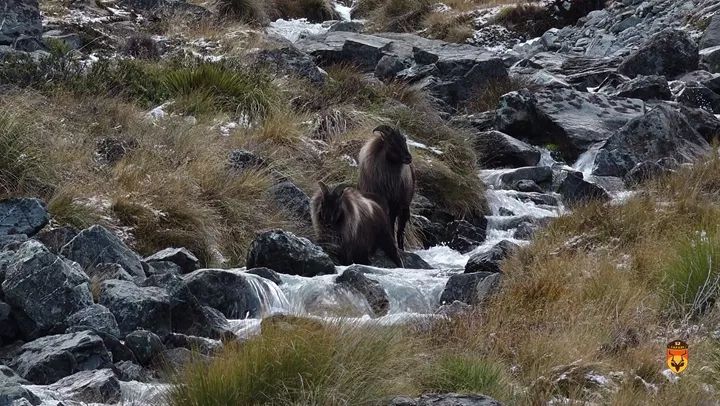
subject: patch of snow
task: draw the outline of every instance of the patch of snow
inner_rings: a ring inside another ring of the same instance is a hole
[[[352,157],[346,154],[341,156],[341,160],[342,160],[348,163],[348,165],[352,167],[356,167],[358,166],[358,162]]]
[[[290,20],[279,19],[271,23],[267,29],[269,33],[275,34],[283,37],[294,43],[298,41],[301,38],[308,36],[325,34],[329,30],[329,26],[321,23],[311,23],[304,19]]]
[[[606,386],[610,384],[610,382],[605,376],[591,372],[585,375],[586,380],[592,383],[594,383],[600,386]]]
[[[145,114],[145,117],[149,119],[155,120],[159,120],[164,118],[167,116],[167,112],[165,110],[168,106],[172,104],[172,102],[166,102],[161,105],[154,108]]]
[[[435,147],[430,147],[422,143],[408,139],[407,142],[408,145],[413,147],[416,148],[430,151],[437,155],[439,155],[443,154],[443,151]]]

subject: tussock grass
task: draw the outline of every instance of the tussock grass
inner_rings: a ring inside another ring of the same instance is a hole
[[[446,392],[465,393],[479,393],[498,398],[506,397],[508,393],[507,380],[503,366],[470,354],[459,354],[441,356],[429,365],[427,375],[422,378],[421,385],[426,390],[442,393]]]
[[[216,0],[216,7],[219,14],[226,18],[239,20],[253,24],[265,24],[271,20],[284,19],[297,19],[304,18],[311,22],[317,23],[335,19],[339,17],[332,4],[329,0],[272,0],[268,1],[254,0]]]
[[[6,196],[22,194],[37,195],[47,191],[52,188],[53,174],[46,162],[41,151],[33,141],[33,126],[28,126],[17,118],[3,111],[0,115],[0,196]]]
[[[440,39],[448,42],[463,43],[474,36],[475,30],[473,23],[473,19],[471,14],[458,15],[448,12],[435,12],[427,16],[423,22],[423,25],[427,30],[428,35],[432,38]]]
[[[508,78],[491,81],[481,88],[476,89],[475,94],[463,108],[469,113],[475,113],[484,112],[497,109],[501,98],[505,94],[525,88],[534,89],[531,83],[520,78],[516,78],[508,77]]]
[[[276,323],[264,322],[262,335],[243,344],[228,345],[222,354],[209,364],[197,363],[187,368],[179,378],[184,384],[176,386],[169,396],[173,405],[208,405],[301,404],[306,405],[371,404],[405,390],[402,377],[412,372],[406,369],[411,358],[406,357],[413,345],[392,329],[364,329],[331,325],[325,326],[296,319],[290,323],[283,321]]]
[[[435,3],[430,0],[390,0],[386,1],[376,0],[361,0],[357,3],[354,13],[355,16],[368,19],[371,29],[377,31],[406,32],[414,31],[420,28],[422,22],[433,10]]]
[[[264,2],[260,0],[218,0],[216,3],[217,10],[220,15],[226,18],[236,19],[255,24],[263,24],[267,19],[267,14],[264,6]]]

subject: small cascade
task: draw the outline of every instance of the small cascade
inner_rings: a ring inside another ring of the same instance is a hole
[[[291,311],[291,306],[283,291],[273,282],[256,275],[243,272],[243,275],[249,283],[257,296],[260,300],[261,314],[263,318],[273,314],[282,313],[287,313]]]
[[[580,155],[575,163],[572,168],[583,173],[584,177],[588,177],[591,176],[595,166],[595,160],[598,154],[600,149],[605,143],[597,143],[592,146],[585,152]]]
[[[346,6],[345,4],[338,2],[334,2],[334,7],[335,11],[339,14],[341,19],[344,21],[350,21],[352,20],[351,16],[352,6]]]
[[[324,317],[335,316],[349,316],[356,317],[373,313],[364,297],[342,288],[334,282],[337,275],[324,275],[311,278],[293,275],[280,275],[282,279],[281,289],[288,299],[290,307],[290,313],[301,315],[312,315]]]

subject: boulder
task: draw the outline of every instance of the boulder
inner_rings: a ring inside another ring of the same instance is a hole
[[[549,186],[553,180],[553,173],[552,168],[545,166],[537,166],[533,167],[524,167],[503,173],[499,178],[500,186],[505,189],[514,189],[519,185],[521,181],[531,181],[540,186]]]
[[[482,168],[509,168],[533,166],[537,165],[540,161],[541,155],[540,151],[536,148],[499,131],[488,131],[478,133],[472,138],[472,142],[477,155],[478,165]]]
[[[657,34],[635,51],[625,58],[618,68],[618,72],[630,77],[635,77],[639,75],[660,75],[670,78],[674,78],[680,75],[697,69],[699,62],[699,51],[698,46],[690,37],[686,31],[672,29],[668,29]]]
[[[198,354],[194,354],[191,350],[182,347],[176,348],[168,349],[159,354],[154,361],[154,367],[174,373],[178,372],[187,365],[192,362],[196,362],[200,360],[210,361],[208,357]]]
[[[448,281],[441,295],[440,304],[449,304],[455,301],[459,301],[471,305],[475,305],[480,303],[498,288],[500,281],[500,273],[486,272],[475,272],[471,273],[465,273],[452,275]]]
[[[111,368],[113,359],[98,334],[87,331],[77,333],[46,336],[27,343],[20,347],[17,354],[8,365],[16,371],[24,378],[36,384],[43,385],[51,384],[65,377],[80,371],[93,370],[104,368]]]
[[[237,149],[232,151],[229,155],[228,160],[228,164],[232,169],[240,171],[259,168],[266,167],[267,163],[264,159],[249,151],[241,149]]]
[[[280,275],[276,272],[268,268],[261,267],[257,268],[248,269],[246,272],[250,274],[256,275],[268,280],[272,281],[274,283],[279,286],[283,283]]]
[[[701,50],[700,53],[701,62],[710,72],[715,73],[720,73],[720,45],[714,47]]]
[[[169,294],[163,289],[156,287],[140,287],[128,281],[110,280],[101,283],[98,303],[108,308],[115,317],[122,335],[126,335],[138,329],[145,329],[163,336],[171,331],[171,306]]]
[[[222,341],[201,337],[189,336],[181,334],[172,333],[164,338],[164,343],[166,347],[170,349],[175,348],[185,348],[207,356],[211,356],[219,352],[223,347]]]
[[[668,83],[665,77],[654,75],[651,76],[639,75],[637,77],[621,83],[613,87],[601,88],[599,91],[610,96],[638,99],[646,101],[669,100],[673,97]]]
[[[611,199],[608,193],[601,187],[585,180],[582,172],[567,172],[567,173],[559,188],[558,192],[563,196],[563,201],[567,206],[572,206],[591,201],[608,201]]]
[[[148,366],[156,356],[166,349],[161,339],[155,334],[149,331],[143,330],[137,330],[125,336],[125,343],[133,353],[140,364],[144,366]]]
[[[167,248],[143,259],[151,266],[156,262],[171,262],[177,265],[183,274],[192,272],[198,269],[199,262],[198,258],[185,248]]]
[[[15,319],[12,314],[12,310],[10,305],[4,302],[0,301],[0,347],[4,344],[9,344],[18,338],[19,330]]]
[[[29,237],[31,237],[38,233],[49,221],[49,215],[45,203],[38,199],[30,198],[12,198],[8,199],[0,200],[0,236],[4,236],[14,234],[24,234]]]
[[[135,279],[120,264],[114,263],[101,263],[92,267],[85,269],[85,273],[93,283],[100,283],[107,280],[113,280],[134,281]]]
[[[677,162],[673,159],[664,159],[653,162],[654,161],[646,161],[639,163],[625,175],[624,180],[626,186],[631,187],[636,186],[644,182],[674,171],[678,167]]]
[[[686,117],[691,126],[707,141],[711,144],[718,138],[718,134],[720,134],[720,118],[712,113],[704,109],[693,108],[680,104],[679,109]],[[717,82],[720,86],[720,81]]]
[[[143,279],[145,275],[140,256],[128,248],[118,237],[102,226],[96,225],[82,231],[66,245],[62,248],[61,253],[63,256],[76,262],[84,269],[89,269],[101,263],[116,263],[122,266],[129,274],[135,278]]]
[[[310,200],[306,193],[290,181],[284,181],[272,186],[269,191],[270,195],[279,207],[284,210],[295,219],[310,224]]]
[[[0,382],[0,405],[17,406],[28,405],[41,405],[42,401],[40,398],[31,391],[18,383],[6,382]]]
[[[518,180],[518,181],[511,185],[510,189],[525,193],[538,193],[543,194],[543,189],[535,181],[527,179]]]
[[[235,319],[251,318],[259,316],[261,311],[260,300],[246,277],[239,273],[218,269],[202,269],[186,275],[183,279],[189,289],[202,305],[211,307],[220,311],[228,318]]]
[[[695,82],[686,84],[683,87],[676,97],[676,101],[689,107],[700,108],[715,113],[720,113],[720,94],[716,93],[700,83]]]
[[[644,115],[633,120],[613,134],[601,148],[595,160],[595,167],[592,174],[603,176],[611,176],[622,177],[639,163],[646,161],[654,161],[664,158],[673,158],[680,163],[692,163],[711,152],[711,148],[707,141],[696,131],[688,121],[686,116],[669,106],[660,104]]]
[[[403,263],[404,268],[409,269],[432,269],[432,267],[418,255],[410,252],[400,251],[400,257]],[[397,266],[385,253],[379,250],[370,258],[370,264],[375,267],[382,268],[396,268]]]
[[[13,46],[22,51],[34,51],[39,49],[40,39],[43,30],[41,14],[39,8],[38,0],[4,0],[2,3],[2,13],[0,13],[3,22],[0,26],[0,45],[4,45]]]
[[[462,253],[466,253],[471,251],[485,241],[487,222],[485,222],[484,227],[477,227],[464,220],[455,220],[446,226],[444,234],[445,235],[444,242],[447,242],[449,247]]]
[[[335,267],[330,257],[320,248],[305,238],[296,236],[292,233],[280,230],[272,230],[260,234],[252,243],[246,260],[247,268],[266,267],[280,273],[310,277],[319,275],[335,273]]]
[[[427,249],[433,246],[440,244],[445,227],[440,223],[430,221],[427,217],[415,214],[411,214],[410,223],[416,231],[419,238],[424,249]]]
[[[720,14],[715,14],[710,20],[709,24],[705,30],[699,44],[700,49],[710,48],[713,47],[720,46]]]
[[[641,100],[606,96],[601,94],[582,92],[565,88],[553,88],[534,92],[523,90],[504,95],[501,99],[499,108],[496,112],[496,125],[498,130],[534,145],[554,145],[568,162],[574,162],[580,154],[596,143],[608,139],[610,135],[633,119],[643,115],[645,111],[645,103]]]
[[[51,252],[39,242],[31,240],[23,244],[13,256],[1,286],[6,301],[13,307],[21,310],[28,320],[24,327],[26,335],[34,337],[42,333],[65,330],[63,326],[67,317],[93,304],[93,300],[89,287],[89,279],[76,264],[65,261]]]
[[[173,331],[185,334],[205,337],[220,338],[231,336],[230,327],[226,318],[222,313],[208,306],[204,306],[192,293],[185,280],[175,274],[157,274],[147,279],[144,286],[155,286],[165,289],[170,297]]]
[[[96,332],[97,335],[100,336],[109,352],[111,353],[113,362],[128,361],[137,362],[136,358],[133,352],[117,337],[113,335],[108,334],[101,332]]]
[[[390,305],[389,297],[383,288],[380,283],[367,277],[362,273],[350,267],[335,279],[336,283],[364,297],[367,301],[375,316],[383,316],[388,313]]]
[[[143,382],[149,382],[152,378],[152,372],[133,362],[129,361],[122,361],[114,363],[114,369],[119,380],[126,382],[132,381]]]
[[[106,307],[98,304],[93,304],[69,316],[65,322],[67,326],[67,333],[88,330],[98,333],[103,333],[111,335],[118,338],[121,337],[120,331],[114,316]]]
[[[277,48],[261,50],[248,56],[254,65],[261,67],[277,75],[289,75],[304,78],[316,85],[323,85],[328,75],[319,69],[312,58],[307,54],[299,50],[290,44],[286,44]]]
[[[30,385],[31,383],[17,374],[10,368],[4,365],[0,365],[0,385],[5,384],[11,383],[23,385]]]
[[[94,403],[113,404],[122,401],[122,394],[120,382],[114,373],[112,369],[108,368],[89,371],[81,371],[64,378],[49,386],[48,389],[57,392],[65,399],[88,403]]]
[[[476,394],[468,394],[447,393],[443,394],[425,394],[418,398],[400,397],[393,398],[388,405],[392,406],[502,406],[501,403],[487,396]]]
[[[168,274],[179,275],[182,273],[180,267],[176,264],[172,262],[166,261],[156,261],[148,264],[148,268],[145,273],[150,277],[154,275],[159,275]],[[118,277],[114,279],[119,279]]]
[[[519,245],[507,240],[504,240],[494,245],[490,250],[475,254],[471,256],[465,266],[465,273],[483,272],[488,273],[497,273],[501,272],[500,266],[503,260],[504,260],[515,252],[520,248]]]
[[[57,228],[46,228],[33,237],[35,239],[41,242],[52,252],[58,255],[63,247],[78,234],[78,231],[72,227],[59,227]]]

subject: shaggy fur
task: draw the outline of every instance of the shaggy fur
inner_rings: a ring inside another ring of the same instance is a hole
[[[370,264],[370,257],[378,248],[384,251],[391,260],[399,267],[403,267],[387,218],[387,211],[379,202],[353,188],[342,184],[330,189],[323,182],[319,182],[320,189],[316,192],[311,201],[311,210],[312,222],[319,241],[324,244],[337,247],[338,258],[343,265],[358,264]]]
[[[396,236],[398,249],[404,250],[404,233],[406,225],[410,217],[410,205],[415,192],[415,174],[411,155],[408,148],[406,137],[397,130],[388,126],[380,126],[373,131],[373,136],[362,148],[359,155],[359,174],[358,189],[362,192],[381,196],[388,205],[388,219],[391,229],[395,230],[397,220],[397,231]]]

